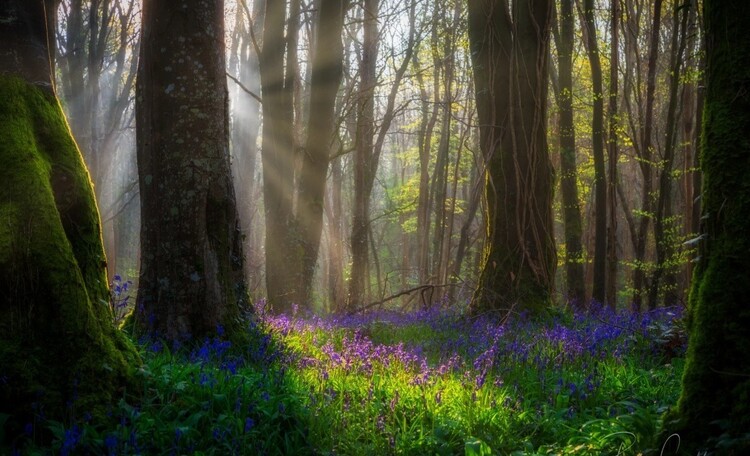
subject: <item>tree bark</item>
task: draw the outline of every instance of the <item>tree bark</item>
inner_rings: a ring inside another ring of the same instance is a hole
[[[618,122],[618,108],[617,103],[619,71],[619,40],[620,0],[611,0],[610,38],[611,42],[610,58],[608,120],[608,142],[607,146],[608,166],[607,198],[608,208],[607,242],[606,301],[611,310],[617,308],[617,272],[618,268],[617,249],[617,205],[616,182],[618,178],[617,166],[619,155],[617,135]]]
[[[575,18],[573,10],[573,0],[562,0],[558,17],[559,31],[554,34],[558,53],[559,80],[556,98],[559,109],[560,173],[560,181],[566,256],[565,260],[566,284],[565,294],[567,302],[582,309],[586,302],[583,261],[584,255],[581,239],[582,235],[582,220],[578,193],[574,119],[573,112],[572,59],[573,55]]]
[[[302,248],[301,282],[300,304],[307,304],[311,302],[313,278],[317,261],[321,235],[326,180],[335,127],[335,102],[343,71],[343,48],[341,36],[347,0],[321,0],[311,72],[310,103],[310,113],[298,193],[298,209],[297,220]]]
[[[474,313],[503,311],[511,307],[536,312],[552,304],[556,258],[552,216],[552,194],[553,172],[548,154],[546,136],[547,66],[551,11],[552,3],[547,0],[514,0],[512,12],[506,0],[470,0],[469,5],[469,37],[475,83],[477,111],[480,128],[480,146],[488,164],[487,201],[487,242],[482,273],[471,306]]]
[[[652,193],[653,187],[653,157],[652,144],[654,103],[656,84],[656,76],[661,20],[662,0],[655,0],[648,61],[645,116],[641,127],[640,150],[639,163],[643,178],[641,214],[637,229],[636,242],[634,246],[635,254],[635,268],[633,278],[634,295],[633,300],[633,308],[639,311],[641,310],[646,281],[646,272],[644,268],[646,257],[646,251],[648,236],[648,229],[654,206],[654,202]]]
[[[139,361],[136,350],[113,325],[109,305],[105,255],[102,244],[100,219],[90,178],[54,92],[51,54],[54,50],[55,1],[10,0],[0,3],[0,94],[0,181],[0,217],[3,221],[0,230],[0,362],[3,380],[0,384],[0,414],[10,415],[3,428],[8,443],[22,437],[24,424],[32,421],[42,409],[47,419],[62,421],[69,417],[71,405],[102,419],[123,386],[132,385],[133,368]]]
[[[664,154],[662,158],[663,167],[659,175],[659,193],[654,216],[654,237],[656,245],[656,264],[654,273],[649,285],[648,296],[648,304],[650,311],[657,307],[663,277],[665,284],[663,300],[666,305],[672,305],[676,303],[676,282],[674,266],[667,264],[674,250],[674,244],[676,240],[673,236],[668,236],[668,231],[676,228],[674,221],[670,220],[672,216],[672,170],[674,161],[677,138],[677,114],[678,94],[684,50],[686,45],[686,35],[688,12],[688,7],[675,8],[673,15],[670,66],[670,74],[669,97],[667,110]]]
[[[143,4],[142,42],[137,87],[136,107],[141,206],[141,269],[136,314],[140,326],[170,339],[181,339],[215,333],[220,325],[233,329],[242,306],[247,304],[240,234],[229,159],[227,97],[224,52],[223,0],[187,0],[178,4],[168,0],[150,0]]]
[[[750,211],[750,161],[748,157],[747,135],[750,130],[750,73],[746,64],[750,51],[750,3],[708,0],[703,3],[706,35],[706,78],[704,136],[701,148],[701,167],[705,177],[703,197],[703,239],[691,289],[689,315],[689,341],[681,397],[675,410],[665,417],[662,442],[673,433],[680,435],[680,454],[742,454],[748,451],[747,431],[750,427],[750,403],[743,398],[750,397],[750,342],[747,329],[750,325],[747,297],[750,293],[750,282],[746,279],[750,266],[750,227],[748,215]]]
[[[362,55],[360,62],[360,77],[356,139],[354,162],[354,199],[351,240],[352,264],[348,290],[347,307],[352,309],[362,304],[369,281],[366,275],[368,259],[368,237],[370,194],[368,187],[369,177],[375,173],[372,157],[373,153],[374,121],[374,93],[376,81],[377,39],[377,23],[379,0],[365,0],[364,9]]]
[[[293,77],[285,74],[284,59],[286,46],[296,46],[296,41],[288,42],[284,35],[286,19],[286,6],[284,0],[267,0],[263,31],[263,46],[260,58],[260,69],[263,104],[262,151],[263,180],[266,233],[265,247],[266,289],[269,306],[274,312],[289,312],[299,293],[297,269],[300,263],[300,248],[297,237],[293,211],[294,153],[293,122],[294,118],[293,97]],[[294,69],[287,67],[286,73]],[[292,33],[289,40],[296,36]]]
[[[606,199],[607,193],[604,154],[604,98],[601,66],[594,14],[594,0],[583,0],[583,18],[585,42],[592,75],[593,98],[592,137],[594,169],[594,222],[595,226],[594,235],[593,275],[592,300],[599,304],[606,303],[606,264],[607,208]]]

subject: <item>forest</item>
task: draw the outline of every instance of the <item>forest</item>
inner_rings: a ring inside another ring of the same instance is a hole
[[[0,0],[0,455],[249,455],[264,454],[387,455],[750,455],[750,32],[750,1],[727,0]]]

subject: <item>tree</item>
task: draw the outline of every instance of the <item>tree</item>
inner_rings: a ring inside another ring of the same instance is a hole
[[[611,34],[610,53],[610,66],[608,116],[608,131],[607,146],[608,164],[607,169],[608,173],[607,192],[608,214],[607,237],[606,245],[607,249],[606,295],[607,305],[614,310],[617,305],[617,211],[616,192],[618,152],[617,130],[618,124],[617,104],[619,67],[619,38],[620,0],[611,0],[610,7],[611,12],[610,27]]]
[[[597,39],[593,0],[584,0],[582,18],[585,41],[592,77],[593,99],[592,135],[594,168],[595,172],[594,185],[594,220],[595,228],[594,241],[593,278],[592,299],[598,303],[604,303],[606,290],[606,256],[607,206],[606,201],[607,193],[604,157],[604,100],[601,64]]]
[[[0,180],[0,294],[0,363],[2,370],[0,385],[0,414],[11,415],[10,425],[6,423],[6,435],[16,435],[33,416],[32,404],[42,408],[47,418],[62,419],[68,403],[101,416],[122,387],[130,384],[133,366],[139,362],[136,351],[123,335],[114,328],[108,305],[109,297],[100,221],[90,178],[57,100],[52,79],[50,55],[54,47],[54,13],[57,1],[12,0],[0,3],[0,120]]]
[[[298,274],[295,270],[300,264],[300,249],[295,232],[296,228],[292,206],[294,189],[294,140],[293,133],[294,111],[293,100],[296,71],[297,17],[290,15],[293,19],[287,21],[285,0],[267,0],[263,28],[263,47],[259,56],[263,106],[262,145],[261,153],[263,172],[264,207],[266,236],[265,244],[266,287],[269,306],[276,312],[290,311],[293,303],[299,303]],[[291,10],[298,9],[299,0],[291,0]],[[291,57],[284,66],[285,49]],[[284,35],[285,27],[289,31]]]
[[[643,121],[640,129],[641,137],[636,151],[643,179],[641,212],[634,243],[636,267],[633,276],[633,286],[634,290],[633,307],[640,312],[642,304],[644,285],[646,281],[645,261],[648,236],[648,229],[654,206],[653,195],[653,161],[652,138],[654,126],[654,103],[656,87],[656,74],[663,0],[655,0],[653,10],[653,22],[650,39],[646,87],[646,104],[644,118],[638,119]]]
[[[243,235],[243,245],[245,276],[249,284],[257,283],[258,279],[262,275],[261,240],[263,230],[257,225],[260,189],[257,183],[258,155],[257,139],[260,132],[261,105],[258,96],[260,88],[258,57],[255,46],[261,35],[265,3],[261,0],[253,2],[253,12],[251,13],[245,1],[238,2],[235,14],[235,23],[230,46],[228,75],[233,79],[229,93],[231,122],[230,140],[234,182],[238,213]]]
[[[682,393],[676,409],[665,420],[665,437],[677,432],[681,440],[680,451],[686,454],[698,454],[699,450],[718,449],[721,437],[725,444],[733,444],[734,448],[721,448],[721,454],[745,454],[750,447],[747,432],[750,427],[750,342],[747,329],[750,325],[750,311],[747,304],[750,286],[747,276],[750,269],[750,244],[748,212],[750,208],[750,161],[748,157],[748,132],[750,128],[750,71],[746,64],[750,51],[750,37],[746,32],[750,24],[750,4],[742,1],[729,2],[711,0],[703,2],[706,36],[706,84],[701,163],[704,178],[703,193],[703,236],[690,296],[688,353],[682,384]]]
[[[510,11],[507,0],[471,0],[468,5],[469,21],[468,29],[475,83],[477,112],[480,131],[480,146],[487,164],[486,202],[487,243],[484,255],[484,265],[472,303],[473,312],[494,311],[511,306],[536,312],[552,303],[556,262],[555,242],[553,237],[552,202],[553,170],[548,156],[546,133],[547,69],[550,23],[552,3],[548,0],[515,0]]]
[[[346,304],[350,310],[361,304],[369,288],[368,265],[370,254],[368,240],[371,240],[370,201],[380,159],[388,130],[396,114],[396,97],[411,59],[415,45],[415,1],[410,2],[409,11],[409,34],[404,51],[404,56],[399,66],[395,68],[382,119],[377,130],[375,123],[375,94],[378,81],[376,73],[376,63],[378,52],[378,26],[379,0],[365,0],[363,5],[364,9],[362,51],[359,67],[360,78],[357,105],[356,134],[354,156],[354,187],[353,210],[351,233],[351,247],[352,263]]]
[[[227,97],[224,52],[224,5],[222,0],[189,0],[177,3],[167,0],[149,0],[143,4],[142,40],[137,87],[136,107],[141,206],[141,267],[136,317],[141,326],[171,339],[212,334],[220,324],[231,329],[237,320],[240,309],[247,301],[243,269],[243,259],[229,159]]]
[[[357,103],[357,118],[356,141],[354,160],[354,200],[351,239],[352,265],[348,289],[347,305],[350,309],[362,304],[366,291],[368,278],[366,273],[369,255],[368,240],[370,196],[378,159],[373,159],[374,151],[373,138],[375,134],[374,97],[377,80],[376,75],[377,44],[379,0],[364,0],[364,11],[362,54],[360,65],[359,97]]]
[[[321,239],[326,178],[335,126],[335,102],[343,71],[343,46],[341,38],[345,13],[348,4],[348,0],[321,0],[317,26],[317,31],[311,71],[310,106],[306,145],[303,157],[298,196],[298,219],[302,249],[302,270],[300,275],[301,303],[307,303],[311,300],[313,279]]]
[[[662,157],[663,167],[658,176],[658,188],[659,192],[654,215],[654,237],[656,245],[656,266],[648,289],[648,304],[650,310],[657,307],[662,277],[665,283],[663,299],[665,305],[673,305],[677,303],[676,282],[676,275],[674,266],[669,265],[675,241],[668,233],[675,228],[672,210],[672,191],[673,169],[677,138],[677,116],[678,90],[680,86],[681,68],[687,37],[687,22],[690,5],[686,4],[681,6],[675,6],[673,17],[670,62],[670,77],[664,146],[664,152]]]
[[[558,83],[556,87],[555,97],[559,108],[560,175],[560,179],[565,245],[566,254],[565,261],[566,285],[565,293],[568,301],[579,307],[585,304],[585,292],[583,259],[584,255],[582,243],[582,220],[578,194],[573,99],[572,61],[574,48],[575,16],[573,12],[573,0],[562,0],[558,20],[559,26],[554,27],[555,46],[558,54]]]
[[[269,302],[275,312],[289,312],[294,304],[309,305],[312,300],[313,279],[318,258],[322,231],[326,181],[335,130],[335,102],[343,71],[343,47],[341,37],[345,13],[348,3],[344,0],[321,0],[313,37],[309,110],[306,140],[298,155],[294,130],[303,123],[298,107],[300,96],[297,86],[298,71],[296,61],[299,7],[299,1],[293,0],[287,20],[284,1],[268,0],[265,17],[263,43],[260,61],[263,98],[263,143],[262,147],[265,213],[266,217],[266,285]]]

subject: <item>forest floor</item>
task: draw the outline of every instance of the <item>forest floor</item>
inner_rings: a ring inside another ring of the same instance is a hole
[[[195,455],[266,454],[418,455],[636,454],[661,445],[652,440],[664,411],[677,402],[686,347],[681,312],[675,308],[642,314],[601,312],[583,315],[560,311],[537,321],[518,317],[501,324],[485,318],[470,319],[455,311],[436,310],[407,315],[383,312],[343,318],[306,316],[270,316],[259,304],[260,323],[249,330],[255,337],[241,348],[219,338],[177,347],[147,338],[137,341],[145,364],[138,372],[146,386],[138,397],[125,398],[109,412],[106,422],[98,422],[73,404],[65,422],[38,420],[26,426],[26,435],[15,442],[18,454],[92,454]],[[40,434],[53,434],[52,446],[38,446]]]

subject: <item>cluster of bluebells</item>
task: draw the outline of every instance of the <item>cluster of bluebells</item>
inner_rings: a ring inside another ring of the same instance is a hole
[[[133,282],[129,280],[124,280],[119,274],[115,274],[110,285],[110,300],[109,304],[113,320],[116,326],[120,324],[125,318],[127,316],[130,296],[129,289],[132,286]]]
[[[521,317],[502,323],[488,318],[468,318],[458,311],[433,310],[404,314],[384,311],[350,316],[303,315],[296,307],[291,315],[268,314],[263,302],[256,304],[256,319],[249,323],[253,337],[249,347],[234,347],[225,339],[224,328],[217,327],[216,337],[172,343],[171,347],[153,334],[140,340],[147,360],[168,359],[164,364],[147,364],[147,390],[160,392],[136,408],[123,402],[109,413],[119,425],[102,433],[96,450],[102,454],[144,454],[171,444],[172,454],[191,453],[205,447],[222,448],[229,454],[245,451],[267,438],[268,429],[285,428],[284,439],[290,439],[289,428],[300,431],[298,438],[304,443],[315,420],[327,415],[332,421],[321,427],[320,436],[343,435],[350,426],[382,442],[373,452],[401,452],[409,440],[404,435],[407,421],[429,415],[419,435],[440,427],[434,424],[461,409],[463,422],[473,421],[464,415],[502,409],[518,415],[521,409],[534,409],[539,416],[546,409],[557,409],[566,420],[603,405],[607,413],[619,413],[617,398],[606,398],[604,367],[634,359],[655,359],[663,354],[663,339],[668,338],[670,349],[684,350],[674,339],[658,336],[675,328],[681,316],[676,308],[641,314],[617,313],[604,308],[589,314],[564,314],[542,322]],[[68,422],[57,438],[61,454],[75,454],[86,439],[87,419]],[[173,404],[175,421],[166,438],[164,430],[149,427],[157,407]],[[125,302],[129,283],[116,276],[112,294]],[[297,383],[298,391],[288,392],[289,377]],[[30,436],[35,432],[33,426],[24,431]],[[461,442],[452,450],[464,451]]]
[[[546,323],[520,318],[501,324],[489,319],[470,319],[447,312],[426,311],[413,314],[379,312],[363,315],[323,318],[315,316],[306,319],[284,316],[268,316],[266,320],[282,337],[308,333],[310,343],[296,357],[298,367],[318,370],[323,381],[329,380],[331,370],[344,375],[372,375],[373,371],[392,371],[396,367],[411,377],[410,384],[416,386],[429,384],[447,376],[460,376],[466,389],[481,390],[489,380],[492,387],[503,387],[520,399],[530,383],[547,395],[551,405],[559,404],[562,395],[565,402],[579,407],[594,396],[602,382],[602,374],[597,366],[601,362],[618,362],[640,350],[639,356],[658,356],[659,350],[652,333],[655,321],[671,325],[682,316],[679,309],[661,309],[655,312],[640,314],[612,311],[604,307],[593,313],[569,315]],[[384,324],[390,330],[412,326],[424,327],[430,338],[409,343],[381,344],[366,335],[371,327]],[[338,340],[332,340],[330,334],[348,329]],[[507,385],[505,377],[516,379]]]

